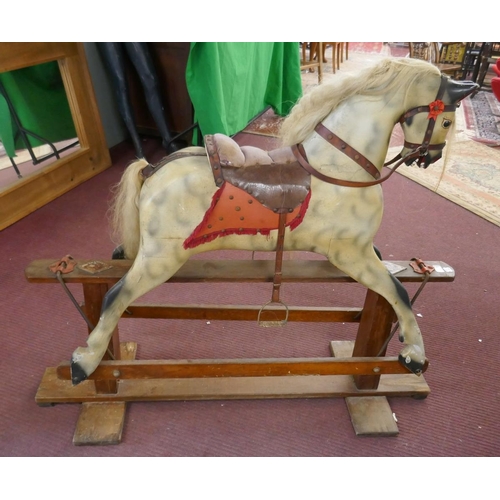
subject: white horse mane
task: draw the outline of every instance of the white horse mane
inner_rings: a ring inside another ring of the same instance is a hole
[[[283,122],[280,131],[280,136],[284,146],[289,146],[303,142],[313,131],[314,127],[344,101],[355,94],[366,95],[379,95],[389,92],[393,88],[401,86],[402,82],[409,80],[417,74],[440,74],[439,70],[430,63],[416,59],[408,58],[386,58],[376,64],[356,73],[342,75],[330,82],[321,84],[315,87],[309,92],[301,97],[288,116]]]

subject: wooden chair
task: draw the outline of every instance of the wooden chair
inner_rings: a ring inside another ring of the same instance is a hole
[[[316,67],[318,70],[318,83],[322,83],[323,69],[323,61],[324,57],[317,57],[317,54],[324,54],[323,42],[301,42],[301,50],[302,52],[300,64],[300,70],[308,70],[313,72]],[[309,46],[309,60],[307,60],[306,53],[308,44]]]
[[[481,60],[486,42],[467,42],[465,52],[462,71],[462,79],[472,80],[472,81],[476,82],[478,77],[481,61]]]
[[[302,43],[302,60],[304,64],[301,63],[301,69],[305,69],[305,66],[311,64],[317,64],[321,60],[325,64],[327,61],[325,53],[328,46],[332,47],[332,70],[335,75],[336,70],[340,69],[340,65],[344,60],[344,49],[345,51],[345,59],[348,60],[348,42],[309,42],[309,43]],[[309,62],[306,61],[306,46],[309,44]],[[320,53],[322,57],[318,57]],[[320,50],[320,43],[322,46]]]
[[[467,42],[443,42],[439,54],[439,60],[436,66],[440,69],[442,73],[449,75],[456,79],[463,77],[464,67],[464,63],[467,46]]]
[[[335,75],[336,70],[340,69],[341,57],[342,50],[340,42],[325,42],[325,46],[326,46],[328,45],[332,47],[332,70]]]
[[[465,55],[466,42],[444,42],[440,50],[438,42],[409,42],[409,57],[418,59],[425,60],[435,65],[442,73],[447,74],[456,78],[463,73],[462,66]]]
[[[437,49],[437,44],[434,42],[409,42],[409,57],[412,58],[424,60],[429,62],[433,64],[437,64],[439,60],[439,51],[435,49]]]
[[[345,60],[348,60],[348,50],[349,42],[325,42],[325,46],[332,46],[332,69],[335,74],[336,70],[340,69],[340,65],[344,60],[344,50],[345,52]]]
[[[482,49],[480,65],[476,82],[482,87],[484,85],[484,81],[489,69],[491,64],[496,64],[496,62],[500,57],[500,43],[496,42],[485,42]]]

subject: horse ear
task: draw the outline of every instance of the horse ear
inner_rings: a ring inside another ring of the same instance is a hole
[[[452,103],[457,103],[462,100],[469,95],[473,94],[479,90],[479,85],[472,81],[457,81],[450,79],[448,83],[447,90],[448,95]]]

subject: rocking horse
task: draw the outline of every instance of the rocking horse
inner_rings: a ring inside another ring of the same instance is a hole
[[[459,102],[478,88],[473,82],[457,82],[442,74],[432,65],[418,59],[385,59],[359,73],[317,87],[301,98],[281,126],[283,148],[269,152],[248,146],[239,147],[232,139],[218,134],[206,137],[206,148],[191,147],[175,152],[155,167],[140,159],[129,165],[121,180],[115,203],[115,220],[123,242],[117,251],[133,261],[130,271],[105,295],[98,324],[88,337],[87,346],[76,348],[71,359],[71,376],[74,386],[88,378],[100,363],[119,319],[133,301],[171,278],[190,257],[201,252],[223,249],[277,252],[272,302],[278,303],[281,278],[280,256],[283,251],[307,251],[319,253],[340,270],[386,299],[393,308],[400,326],[399,340],[404,343],[398,361],[411,372],[419,375],[426,364],[424,343],[405,288],[385,267],[374,248],[373,240],[382,218],[383,206],[381,183],[402,164],[426,167],[440,158]],[[404,132],[404,148],[390,164],[395,164],[387,175],[381,176],[392,131],[399,122]]]

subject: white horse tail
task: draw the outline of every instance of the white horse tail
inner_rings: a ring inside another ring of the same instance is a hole
[[[145,159],[138,159],[129,164],[122,176],[121,180],[114,188],[114,198],[111,207],[111,221],[114,238],[118,238],[118,242],[121,246],[127,259],[134,259],[138,253],[140,238],[139,209],[139,196],[144,180],[141,174],[141,170],[149,164]]]

